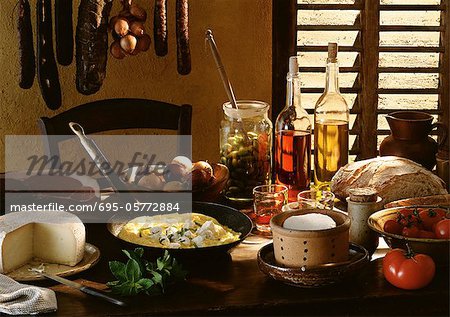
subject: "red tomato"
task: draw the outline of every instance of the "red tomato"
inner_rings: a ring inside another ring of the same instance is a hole
[[[406,217],[413,215],[414,209],[410,208],[408,209],[407,207],[406,209],[402,209],[398,211],[398,213]]]
[[[403,227],[401,224],[394,220],[389,220],[384,224],[383,229],[384,231],[388,233],[396,234],[401,235],[402,233]]]
[[[435,264],[432,258],[427,255],[422,254],[410,255],[405,251],[401,249],[394,249],[387,253],[383,260],[383,273],[387,281],[398,288],[409,290],[419,289],[428,285],[432,280],[435,274]]]
[[[424,230],[420,230],[419,234],[419,238],[423,238],[432,239],[436,238],[435,233],[431,231]]]
[[[433,225],[441,220],[445,217],[446,211],[442,209],[438,209],[428,208],[427,209],[423,209],[419,212],[419,216],[422,222],[425,229],[427,230],[431,230],[433,229]]]
[[[450,219],[445,219],[436,223],[434,231],[437,239],[450,239]]]
[[[417,225],[421,224],[421,219],[420,221],[418,210],[416,209],[411,208],[409,209],[403,209],[398,211],[397,214],[397,222],[398,222],[404,226]]]
[[[417,226],[413,225],[409,225],[411,226],[404,227],[402,231],[402,234],[403,236],[412,238],[419,237],[420,231],[420,230]]]

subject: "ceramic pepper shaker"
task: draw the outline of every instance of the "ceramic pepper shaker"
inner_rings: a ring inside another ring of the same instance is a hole
[[[349,234],[349,241],[365,247],[368,251],[371,256],[378,246],[379,240],[378,235],[369,228],[367,222],[371,214],[380,209],[382,199],[373,188],[366,187],[364,188],[355,188],[349,190],[349,197],[347,198],[348,208],[348,214],[351,220],[351,224]]]

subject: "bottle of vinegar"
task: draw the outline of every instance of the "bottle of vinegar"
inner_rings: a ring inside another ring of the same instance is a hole
[[[338,80],[339,70],[337,59],[337,43],[328,43],[328,56],[326,70],[326,83],[324,92],[318,100],[315,107],[314,120],[314,184],[316,188],[325,189],[329,189],[330,181],[339,168],[348,163],[349,137],[349,111],[347,103],[340,93]]]
[[[311,162],[311,124],[306,111],[301,107],[300,80],[300,76],[297,55],[289,58],[289,72],[287,75],[287,91],[286,106],[279,115],[276,121],[275,128],[275,164],[276,182],[287,186],[289,190],[289,201],[296,201],[298,192],[304,190],[309,189],[310,184]]]

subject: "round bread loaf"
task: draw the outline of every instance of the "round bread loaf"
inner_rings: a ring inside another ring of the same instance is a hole
[[[445,183],[438,177],[431,172],[420,165],[410,160],[403,158],[391,156],[385,156],[356,162],[348,164],[340,169],[333,178],[331,184],[331,190],[339,199],[344,200],[349,196],[349,191],[354,188],[369,187],[375,189],[378,194],[382,199],[383,204],[397,200],[407,198],[428,196],[433,195],[446,194]]]

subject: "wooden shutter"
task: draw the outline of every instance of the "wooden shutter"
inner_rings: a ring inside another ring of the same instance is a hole
[[[300,55],[303,89],[303,105],[312,115],[315,101],[323,91],[327,43],[332,40],[340,44],[340,81],[341,91],[347,99],[351,112],[351,147],[350,154],[362,159],[376,156],[379,143],[389,132],[386,121],[381,115],[394,111],[411,109],[425,111],[448,123],[449,101],[449,50],[448,11],[444,0],[297,0],[297,20],[294,25],[285,22],[281,27],[276,22],[281,14],[277,2],[284,2],[286,10],[293,1],[274,1],[274,69],[273,86],[283,87],[287,61],[286,54],[280,62],[278,49],[280,40],[285,42],[285,52],[292,46],[288,43],[296,43],[296,53]],[[277,90],[273,97],[274,119],[284,103],[284,91]],[[284,73],[280,73],[280,68],[275,63],[282,64]],[[294,38],[291,31],[294,26],[297,32]],[[278,70],[277,77],[274,70]]]

